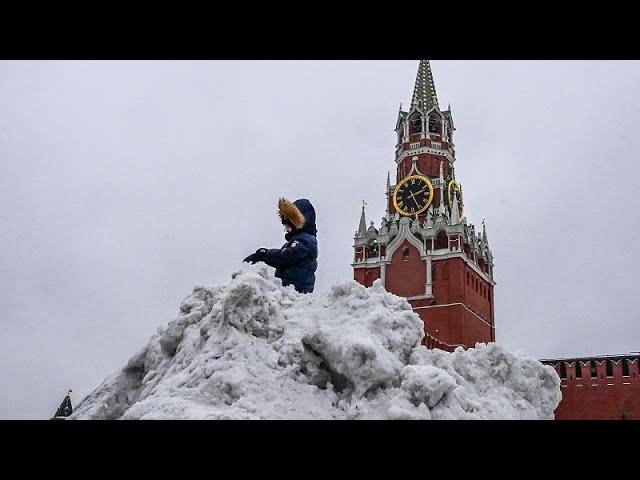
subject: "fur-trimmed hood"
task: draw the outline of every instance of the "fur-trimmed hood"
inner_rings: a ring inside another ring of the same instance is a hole
[[[283,223],[288,223],[294,228],[299,231],[305,232],[314,235],[317,233],[316,224],[316,217],[314,208],[308,199],[299,199],[292,203],[284,198],[280,198],[278,205],[278,215]]]

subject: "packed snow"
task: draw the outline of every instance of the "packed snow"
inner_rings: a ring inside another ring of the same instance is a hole
[[[550,419],[561,398],[559,378],[554,369],[528,357],[518,356],[493,343],[476,345],[473,349],[453,351],[430,350],[422,345],[423,324],[405,299],[386,292],[378,280],[370,289],[350,280],[334,285],[327,294],[299,294],[291,287],[284,287],[265,266],[256,265],[234,274],[227,286],[198,287],[182,302],[178,317],[151,337],[147,345],[131,358],[124,368],[105,380],[79,404],[70,419]]]

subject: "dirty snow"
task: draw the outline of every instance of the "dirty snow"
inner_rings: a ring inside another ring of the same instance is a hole
[[[561,398],[560,381],[554,369],[531,358],[514,355],[497,344],[477,344],[475,348],[451,353],[422,347],[423,325],[406,300],[386,292],[378,281],[369,289],[351,280],[334,285],[327,294],[302,295],[281,284],[265,266],[256,265],[234,274],[227,286],[198,287],[182,302],[178,317],[151,337],[149,343],[130,359],[124,368],[105,380],[79,404],[70,419],[550,419]]]

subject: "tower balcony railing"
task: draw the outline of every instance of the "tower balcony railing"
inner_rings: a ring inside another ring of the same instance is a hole
[[[369,259],[375,260],[379,260],[380,258],[380,252],[379,250],[376,252],[365,252],[364,260],[371,260]]]

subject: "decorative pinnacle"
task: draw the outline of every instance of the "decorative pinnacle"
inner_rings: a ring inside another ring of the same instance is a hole
[[[438,106],[438,101],[434,82],[429,61],[427,60],[421,60],[419,65],[411,106],[417,106],[428,110],[435,106]]]
[[[367,228],[366,226],[365,207],[367,206],[366,202],[362,199],[362,210],[357,233],[358,236],[364,236],[366,233]]]
[[[483,229],[482,234],[482,240],[486,245],[488,242],[486,230],[485,220],[483,217],[482,224]]]

